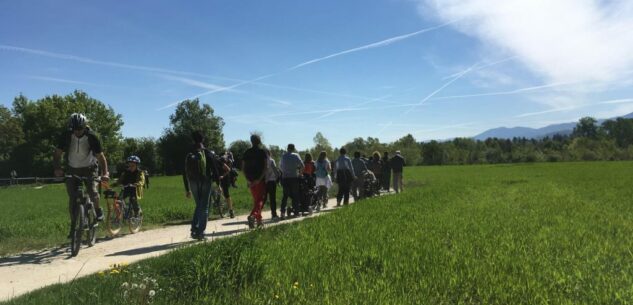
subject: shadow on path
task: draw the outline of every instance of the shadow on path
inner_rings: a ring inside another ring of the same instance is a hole
[[[19,254],[17,255],[4,257],[0,258],[0,267],[4,267],[11,266],[27,264],[45,264],[49,263],[56,258],[65,255],[69,255],[68,247],[64,246],[61,246],[57,248]]]
[[[113,253],[105,255],[108,257],[124,255],[129,256],[139,255],[154,252],[172,249],[181,246],[186,245],[194,241],[188,241],[186,242],[175,243],[171,243],[165,244],[152,246],[133,249]]]

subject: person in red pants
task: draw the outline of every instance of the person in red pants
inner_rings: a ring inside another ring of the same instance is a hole
[[[268,161],[268,157],[264,149],[263,149],[260,136],[256,134],[252,134],[250,139],[252,147],[246,150],[242,159],[242,169],[250,190],[253,200],[253,208],[248,218],[248,224],[251,229],[255,227],[255,221],[258,227],[263,226],[261,213],[266,196],[266,192],[265,175]]]

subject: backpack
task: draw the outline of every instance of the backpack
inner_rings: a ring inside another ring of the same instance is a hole
[[[204,178],[209,176],[207,172],[206,150],[200,149],[189,153],[186,158],[185,164],[185,168],[186,174],[189,179],[196,180],[200,180]]]

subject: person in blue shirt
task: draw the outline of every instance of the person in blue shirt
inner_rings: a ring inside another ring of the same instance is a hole
[[[334,163],[333,170],[335,175],[335,179],[339,186],[337,197],[337,206],[341,206],[341,200],[346,206],[349,202],[350,189],[352,181],[356,179],[356,175],[350,158],[346,156],[347,151],[344,147],[339,150],[340,155]]]

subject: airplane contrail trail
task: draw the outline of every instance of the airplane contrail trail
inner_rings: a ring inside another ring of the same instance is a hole
[[[454,82],[458,80],[471,71],[479,64],[477,63],[476,63],[467,69],[461,72],[450,80],[434,91],[428,95],[418,103],[403,113],[403,115],[405,115],[411,112],[415,107],[423,104],[430,99],[435,95],[450,85]]]
[[[238,82],[247,82],[246,80],[220,76],[185,71],[166,69],[157,67],[134,65],[116,62],[106,61],[84,57],[69,54],[59,53],[43,50],[0,44],[0,50],[18,52],[46,57],[74,61],[89,64],[107,66],[125,69],[149,72],[155,72],[176,75],[180,75],[191,76],[224,80]],[[359,96],[341,93],[316,90],[259,82],[248,82],[251,84],[284,89],[335,96],[362,99],[367,99],[368,97]]]
[[[452,21],[446,23],[431,27],[407,34],[397,36],[390,38],[377,42],[354,48],[332,54],[322,57],[310,60],[296,65],[287,69],[286,71],[290,71],[312,64],[325,60],[347,54],[363,50],[385,46],[399,41],[404,40],[417,35],[435,30],[446,26],[451,24],[456,21]]]
[[[486,64],[480,66],[475,69],[473,69],[473,72],[488,68],[489,67],[499,64],[516,59],[519,56],[512,56],[499,60]],[[446,80],[454,77],[458,75],[461,72],[458,72],[451,75],[442,78],[442,80]]]
[[[245,80],[233,85],[221,88],[214,89],[186,98],[191,99],[229,90],[265,79],[315,63],[339,56],[368,49],[386,46],[391,44],[420,34],[438,29],[453,23],[457,21],[452,21],[446,23],[431,27],[407,34],[397,36],[380,41],[340,52],[323,57],[307,61],[286,69],[279,72],[265,75],[249,80]],[[86,63],[96,64],[121,68],[132,69],[151,72],[156,72],[209,77],[203,74],[145,66],[124,64],[113,62],[97,60],[89,58],[72,55],[20,47],[0,44],[0,50],[16,51],[43,56],[76,61]],[[185,99],[183,99],[156,109],[157,110],[163,110],[172,107]]]
[[[485,93],[473,94],[462,95],[446,96],[436,97],[431,100],[438,100],[455,99],[476,97],[489,96],[494,96],[509,95],[518,94],[531,91],[535,91],[537,90],[557,87],[569,85],[576,82],[558,82],[560,83],[555,83],[536,86],[527,87],[508,91],[502,91]]]
[[[596,102],[589,104],[579,105],[575,106],[563,107],[555,108],[543,111],[536,112],[532,112],[520,114],[515,116],[515,118],[519,118],[533,116],[550,113],[560,112],[570,110],[585,108],[600,105],[614,104],[633,103],[633,98],[625,98],[623,99],[619,99],[605,100]]]

